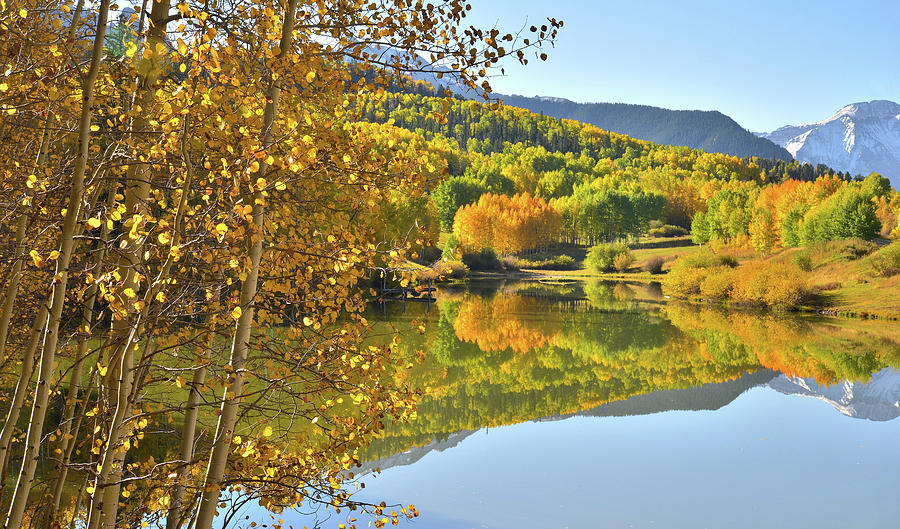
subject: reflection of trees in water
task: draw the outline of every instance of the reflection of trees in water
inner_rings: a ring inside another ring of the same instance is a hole
[[[426,361],[409,372],[405,381],[430,390],[418,405],[418,420],[389,428],[387,439],[379,440],[366,452],[369,457],[384,456],[441,438],[458,431],[510,424],[537,418],[581,411],[601,404],[662,390],[691,388],[705,383],[721,383],[765,367],[795,376],[812,377],[822,381],[865,378],[884,367],[898,365],[897,341],[882,324],[841,326],[783,314],[735,312],[702,308],[695,305],[667,305],[662,313],[645,310],[634,300],[649,297],[642,286],[595,282],[582,286],[587,304],[550,289],[531,287],[519,294],[508,288],[488,296],[462,293],[440,303],[440,318],[425,337],[428,353]]]
[[[868,380],[872,374],[886,367],[900,367],[900,336],[890,323],[858,321],[809,319],[767,312],[761,313],[736,312],[713,308],[699,308],[693,305],[673,304],[666,307],[666,314],[680,329],[701,341],[712,343],[726,339],[741,343],[753,352],[761,365],[790,376],[813,378],[819,383],[828,384],[843,380]]]

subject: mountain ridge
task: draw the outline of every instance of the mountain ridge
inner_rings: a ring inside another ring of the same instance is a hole
[[[900,104],[887,100],[875,100],[867,102],[858,102],[844,106],[828,118],[817,122],[783,126],[769,133],[760,133],[759,136],[770,140],[782,146],[799,161],[814,164],[824,164],[838,170],[861,174],[877,172],[890,179],[894,187],[900,186]]]
[[[734,119],[716,110],[675,110],[652,106],[626,103],[578,103],[564,98],[548,96],[528,97],[516,94],[506,95],[496,94],[507,105],[522,108],[549,116],[589,123],[603,129],[660,144],[682,146],[742,157],[775,158],[789,161],[793,159],[789,152],[766,138],[762,138],[740,126]]]

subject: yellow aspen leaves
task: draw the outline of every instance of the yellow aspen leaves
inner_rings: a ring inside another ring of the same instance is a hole
[[[168,232],[161,232],[157,237],[157,238],[160,243],[161,244],[166,245],[170,244],[172,240],[172,235]]]
[[[313,82],[316,76],[316,72],[314,70],[307,73],[305,79],[308,84]]]
[[[87,224],[92,228],[99,228],[102,224],[101,218],[93,217],[87,221]]]
[[[39,268],[43,266],[46,263],[37,250],[30,250],[29,254],[35,266]]]
[[[273,431],[271,427],[270,426],[266,426],[263,432],[263,436],[266,437],[270,437],[273,435]]]
[[[242,315],[242,311],[240,307],[237,306],[233,308],[231,312],[231,316],[234,320],[238,320],[241,316]]]
[[[216,233],[220,237],[224,237],[224,236],[228,231],[228,226],[225,224],[220,222],[214,228]]]
[[[143,220],[143,216],[139,214],[134,214],[131,220],[132,223],[129,232],[129,239],[134,240],[140,239],[141,235],[141,224]]]

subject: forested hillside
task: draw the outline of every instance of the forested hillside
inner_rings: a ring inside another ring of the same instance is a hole
[[[430,152],[425,170],[433,175],[426,202],[416,205],[407,197],[402,197],[407,215],[433,213],[438,219],[423,223],[455,234],[455,241],[472,251],[491,249],[501,253],[516,253],[560,241],[591,244],[641,235],[654,221],[694,229],[698,241],[721,240],[731,243],[752,244],[763,250],[845,236],[889,235],[896,225],[897,196],[876,177],[865,187],[845,173],[832,173],[828,168],[770,159],[749,159],[639,140],[575,121],[544,116],[519,108],[429,95],[432,88],[418,84],[417,93],[388,91],[354,97],[352,118],[380,124],[385,135],[416,146],[418,157]],[[848,220],[843,227],[813,228],[812,221],[801,230],[806,215],[822,226],[821,219],[834,217]],[[798,198],[782,190],[797,189],[798,182],[817,182],[815,192]],[[827,200],[833,195],[857,197],[852,201]],[[445,163],[445,177],[435,175]],[[840,212],[853,206],[857,213]],[[714,215],[705,214],[712,207]]]
[[[560,98],[528,97],[513,95],[503,95],[502,100],[508,105],[524,108],[544,115],[575,120],[595,125],[603,129],[658,143],[691,147],[710,152],[716,152],[745,157],[775,158],[789,161],[793,159],[789,152],[772,142],[756,136],[742,127],[731,118],[717,111],[683,110],[672,110],[651,106],[615,103],[577,103]]]

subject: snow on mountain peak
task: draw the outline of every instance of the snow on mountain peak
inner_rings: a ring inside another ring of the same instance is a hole
[[[842,108],[829,118],[819,122],[793,126],[784,126],[770,133],[764,133],[759,135],[785,147],[798,161],[814,164],[825,164],[836,170],[858,174],[867,175],[872,172],[877,172],[890,179],[895,188],[900,187],[900,103],[884,100],[853,103]]]
[[[886,100],[874,100],[869,102],[864,102],[854,103],[846,106],[841,109],[830,118],[820,123],[822,124],[839,119],[845,116],[857,119],[895,119],[900,118],[900,104]]]

